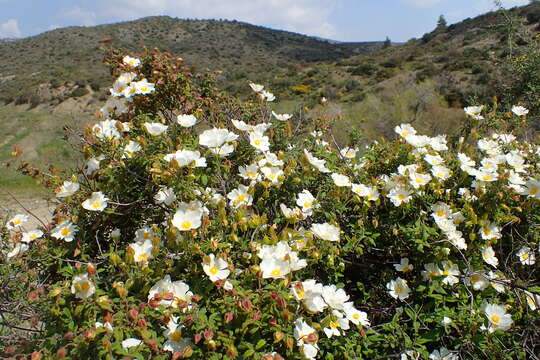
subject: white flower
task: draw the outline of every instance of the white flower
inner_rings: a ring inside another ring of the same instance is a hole
[[[331,171],[325,166],[326,160],[319,159],[315,157],[310,153],[306,150],[304,148],[304,153],[310,164],[320,171],[324,173],[328,173]]]
[[[260,169],[263,174],[269,180],[273,183],[276,184],[281,182],[280,177],[283,175],[284,171],[277,167],[267,167],[265,166]]]
[[[351,187],[352,184],[351,183],[350,179],[346,175],[342,175],[337,173],[332,173],[331,176],[332,180],[333,180],[335,185],[339,187]]]
[[[173,189],[168,187],[163,187],[155,194],[154,199],[157,204],[161,204],[163,203],[168,206],[169,206],[177,200],[176,196]]]
[[[483,258],[485,262],[494,267],[498,267],[498,260],[492,247],[490,246],[486,246],[482,251],[482,258]]]
[[[340,241],[340,228],[336,226],[332,225],[328,223],[323,223],[321,224],[312,224],[311,230],[315,235],[324,240],[335,242]]]
[[[250,164],[252,165],[243,166],[239,168],[239,175],[244,179],[254,181],[258,181],[260,176],[259,176],[257,164]]]
[[[445,326],[450,325],[452,323],[452,319],[446,316],[444,316],[442,321],[440,322]]]
[[[484,117],[480,115],[484,107],[485,106],[481,105],[479,106],[475,106],[465,107],[464,110],[466,114],[478,120],[482,120],[485,118]]]
[[[324,311],[328,306],[322,297],[323,285],[318,283],[314,280],[305,280],[307,281],[293,283],[291,288],[291,292],[297,301],[302,301],[305,306],[310,312],[314,313],[318,313]]]
[[[143,242],[146,240],[152,240],[156,235],[152,228],[148,226],[146,226],[135,231],[135,239],[133,239],[137,242]]]
[[[136,82],[133,82],[130,86],[135,88],[136,93],[144,95],[149,94],[155,91],[155,84],[148,82],[146,78]]]
[[[407,284],[407,281],[399,277],[395,280],[391,280],[386,286],[389,291],[390,296],[391,296],[395,299],[403,300],[409,297],[410,293],[410,289]]]
[[[437,155],[433,155],[427,154],[424,156],[424,160],[433,166],[442,165],[444,164],[444,160],[441,156]]]
[[[124,55],[123,62],[124,64],[134,68],[139,67],[141,63],[139,59],[126,55],[125,57]]]
[[[110,140],[115,139],[120,139],[121,135],[117,128],[117,120],[105,120],[93,125],[92,130],[96,137],[100,139]]]
[[[297,253],[291,250],[290,245],[283,241],[281,241],[277,244],[272,246],[270,245],[263,245],[259,250],[258,257],[262,259],[260,266],[263,278],[282,278],[292,271],[297,271],[308,265],[304,259],[299,259]]]
[[[329,320],[329,326],[323,329],[323,330],[329,339],[333,336],[341,336],[339,329],[346,330],[350,329],[349,321],[341,311],[333,310],[331,316],[327,317]]]
[[[324,300],[330,308],[338,310],[344,310],[344,305],[349,299],[349,297],[343,289],[339,289],[333,284],[329,285],[323,287],[322,291],[322,295]]]
[[[438,277],[442,276],[442,271],[436,264],[432,263],[426,263],[428,264],[424,264],[424,269],[421,273],[424,280],[431,280]]]
[[[259,167],[270,166],[276,167],[280,167],[284,165],[284,162],[278,158],[276,154],[269,152],[268,152],[264,154],[264,159],[259,160],[258,165]]]
[[[406,256],[405,258],[401,258],[400,264],[395,264],[393,265],[396,270],[397,271],[406,273],[412,270],[414,267],[413,265],[409,264],[409,260]]]
[[[255,92],[259,93],[263,91],[264,87],[263,85],[257,84],[251,82],[249,85],[252,89]]]
[[[403,203],[405,203],[409,202],[412,197],[410,191],[403,187],[399,186],[399,187],[394,188],[389,192],[387,196],[395,206],[399,206]]]
[[[402,137],[405,138],[409,137],[413,135],[416,135],[416,130],[409,124],[402,124],[400,125],[395,127],[394,131]]]
[[[206,158],[202,157],[199,151],[183,150],[178,150],[174,153],[169,154],[163,157],[167,162],[175,161],[179,167],[189,166],[198,167],[207,167]]]
[[[459,282],[460,271],[459,270],[458,266],[450,261],[445,261],[443,264],[442,276],[444,276],[442,283],[450,285],[453,285]]]
[[[262,99],[267,101],[268,102],[273,102],[275,99],[275,97],[273,93],[263,90],[259,93],[259,94]]]
[[[82,207],[87,210],[92,211],[103,211],[107,206],[107,202],[109,199],[101,192],[93,192],[90,198],[89,198],[82,203]]]
[[[129,246],[133,252],[134,260],[137,263],[146,263],[154,257],[152,253],[153,247],[152,240],[147,240],[143,241],[139,241],[131,244]]]
[[[297,341],[297,345],[302,348],[301,349],[302,354],[308,359],[315,359],[318,351],[317,341],[318,337],[315,329],[310,326],[301,318],[300,318],[295,321],[294,336]]]
[[[536,180],[536,179],[531,178],[529,179],[528,179],[524,186],[524,188],[522,192],[520,192],[521,195],[525,195],[531,198],[540,199],[540,180]]]
[[[130,140],[129,142],[124,149],[124,152],[122,158],[133,158],[134,154],[138,152],[142,149],[142,147],[138,142]]]
[[[278,114],[273,111],[272,110],[272,114],[277,120],[282,121],[286,121],[292,118],[293,115],[291,114]]]
[[[540,306],[540,295],[533,294],[527,291],[525,291],[526,300],[528,305],[531,310],[537,310]]]
[[[416,189],[417,189],[428,184],[432,177],[428,174],[425,174],[416,172],[412,172],[408,174],[410,179],[409,183]]]
[[[356,325],[370,326],[370,322],[367,317],[367,315],[365,312],[357,310],[354,306],[352,302],[346,302],[344,305],[344,309],[345,315],[349,321]]]
[[[429,359],[434,360],[457,360],[459,359],[457,354],[450,352],[447,348],[443,347],[438,350],[434,350],[429,356]]]
[[[76,295],[76,297],[84,300],[91,296],[95,293],[95,287],[93,283],[88,279],[88,274],[86,273],[84,274],[78,275],[74,277],[72,282],[71,289],[71,293]]]
[[[168,127],[167,125],[164,125],[160,123],[155,123],[145,122],[143,125],[148,133],[153,136],[158,136],[162,134],[167,131]]]
[[[199,135],[199,144],[206,147],[211,148],[220,148],[223,144],[234,141],[238,138],[238,135],[228,131],[227,129],[211,128],[213,129],[206,130]]]
[[[365,184],[352,184],[351,186],[351,190],[356,194],[360,196],[365,198],[370,201],[375,201],[377,200],[379,196],[379,192],[374,187],[363,185]]]
[[[319,208],[320,206],[317,202],[316,198],[309,192],[310,191],[305,189],[300,193],[298,194],[297,198],[296,203],[301,209],[305,216],[311,216],[313,211],[313,209]]]
[[[61,198],[71,196],[76,192],[79,190],[80,186],[77,182],[65,181],[64,182],[56,194],[56,198],[57,197]]]
[[[196,229],[201,226],[201,220],[203,213],[203,209],[200,207],[193,208],[187,203],[180,203],[176,212],[172,220],[172,224],[180,231],[188,231]]]
[[[73,241],[76,234],[79,228],[70,221],[64,221],[55,227],[51,232],[51,236],[57,239],[62,239],[67,242],[69,242]]]
[[[203,269],[207,276],[209,277],[210,281],[214,282],[225,279],[229,276],[230,272],[228,269],[228,263],[220,257],[216,258],[214,254],[210,254],[203,259]]]
[[[11,251],[6,254],[8,260],[21,254],[29,249],[29,245],[25,243],[17,243]]]
[[[197,120],[197,119],[194,115],[190,115],[184,114],[182,115],[178,115],[177,118],[177,123],[183,127],[189,128],[196,124]]]
[[[112,324],[109,322],[102,323],[100,322],[96,322],[94,326],[95,326],[96,329],[103,328],[104,328],[107,333],[107,334],[112,335],[114,331]]]
[[[507,313],[505,308],[500,305],[486,303],[483,309],[485,314],[489,321],[489,332],[493,332],[497,330],[507,330],[511,327],[513,322],[511,315]]]
[[[528,114],[529,112],[529,110],[522,106],[513,106],[511,110],[515,115],[520,116],[524,116]]]
[[[227,198],[230,200],[229,205],[234,208],[238,208],[242,206],[249,206],[252,204],[253,198],[249,193],[249,187],[243,185],[239,185],[238,188],[233,190],[227,194]]]
[[[285,218],[290,219],[296,218],[299,219],[303,219],[305,218],[305,214],[303,213],[301,209],[296,207],[291,209],[284,204],[282,202],[280,205],[280,209],[285,217]]]
[[[6,227],[9,231],[10,230],[16,229],[20,227],[26,222],[29,220],[29,216],[24,214],[17,214],[6,223]]]
[[[448,150],[447,143],[447,139],[446,141],[445,135],[439,135],[430,139],[429,144],[433,150],[438,151],[443,151]]]
[[[181,281],[172,282],[169,274],[162,279],[155,283],[149,291],[148,301],[159,299],[158,304],[167,307],[177,308],[183,303],[190,305],[193,294],[189,289],[189,285]]]
[[[121,344],[123,349],[126,350],[132,347],[136,347],[142,344],[143,342],[142,340],[134,338],[129,338],[124,340],[123,340]]]
[[[270,146],[269,138],[258,132],[251,132],[249,135],[250,143],[253,147],[259,151],[264,152],[268,151],[270,150],[269,146]]]
[[[528,246],[524,246],[516,253],[522,265],[534,265],[535,263],[535,254],[533,250],[529,247]]]
[[[167,325],[167,329],[163,333],[167,340],[163,345],[163,350],[168,351],[174,353],[182,353],[185,348],[192,345],[191,340],[182,336],[182,331],[183,325],[178,324],[176,317],[172,316]]]
[[[451,172],[447,167],[439,165],[434,165],[431,170],[431,172],[433,176],[442,180],[445,180],[450,177],[451,173]]]
[[[340,155],[344,158],[349,159],[353,159],[355,158],[358,151],[357,149],[349,148],[350,147],[345,147],[340,151]]]
[[[480,227],[479,232],[483,240],[497,239],[501,238],[501,234],[500,229],[496,224],[490,222],[486,222]]]
[[[43,236],[43,231],[39,230],[31,230],[33,231],[26,232],[22,234],[22,238],[21,241],[25,243],[29,243]]]
[[[474,290],[481,291],[487,288],[490,284],[489,279],[486,275],[484,271],[476,271],[471,273],[469,277],[465,279],[465,284],[467,285],[471,284]]]

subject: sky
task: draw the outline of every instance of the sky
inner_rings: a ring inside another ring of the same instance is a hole
[[[69,26],[88,26],[136,19],[147,16],[164,15],[181,18],[214,19],[233,19],[259,25],[342,41],[365,41],[384,40],[387,36],[393,41],[400,42],[419,37],[435,28],[438,17],[443,14],[449,24],[493,10],[495,6],[493,0],[0,0],[0,38],[18,38],[36,35],[49,30]],[[500,0],[505,8],[527,4],[529,0]]]

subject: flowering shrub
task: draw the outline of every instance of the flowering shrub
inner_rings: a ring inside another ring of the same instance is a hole
[[[113,53],[107,58],[117,79],[111,90],[111,100],[99,111],[102,119],[81,138],[87,165],[72,175],[46,174],[43,181],[55,189],[58,204],[52,223],[35,230],[24,228],[26,214],[8,219],[2,231],[9,266],[17,270],[30,263],[41,290],[34,297],[42,313],[34,340],[9,349],[11,353],[34,351],[33,358],[242,359],[358,359],[362,358],[441,359],[476,358],[523,359],[538,353],[540,335],[538,262],[540,210],[539,147],[519,137],[528,116],[524,108],[516,107],[506,114],[475,107],[465,109],[469,117],[460,137],[419,135],[409,123],[396,127],[397,139],[363,148],[330,146],[327,130],[322,122],[300,124],[296,116],[275,113],[268,104],[276,98],[261,85],[253,84],[254,98],[245,103],[216,91],[210,74],[195,73],[178,58],[152,51],[136,58]]]

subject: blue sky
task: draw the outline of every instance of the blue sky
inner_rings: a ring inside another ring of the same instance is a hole
[[[439,15],[444,14],[450,24],[495,9],[494,0],[0,0],[0,37],[23,37],[35,35],[51,29],[73,25],[89,26],[126,20],[130,20],[152,15],[167,15],[183,18],[213,18],[234,19],[274,28],[287,30],[344,41],[358,41],[381,40],[388,36],[394,41],[405,41],[413,37],[418,37],[434,28]],[[502,0],[503,6],[508,7],[527,4],[529,0]]]

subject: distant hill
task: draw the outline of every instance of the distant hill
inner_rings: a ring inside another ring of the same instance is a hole
[[[295,64],[330,61],[379,49],[383,43],[362,43],[348,44],[334,43],[295,33],[271,29],[235,21],[197,20],[185,20],[162,16],[144,18],[134,21],[91,27],[71,27],[49,31],[40,35],[19,40],[0,43],[0,101],[10,102],[22,97],[22,101],[29,100],[35,85],[51,82],[56,88],[62,81],[75,82],[81,85],[88,84],[95,88],[111,83],[106,69],[101,62],[103,54],[99,49],[99,40],[106,38],[111,39],[112,46],[138,52],[145,48],[158,48],[183,57],[187,63],[228,71],[231,77],[264,73],[273,75],[285,72]]]

